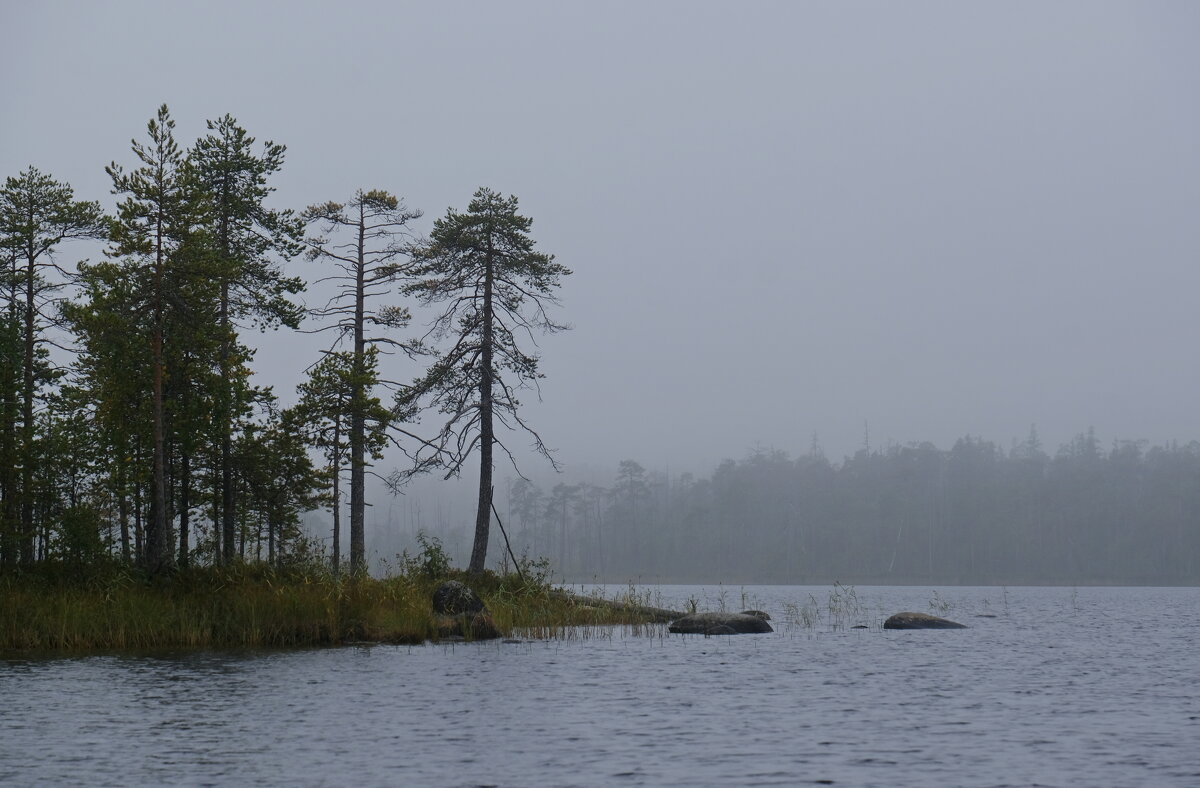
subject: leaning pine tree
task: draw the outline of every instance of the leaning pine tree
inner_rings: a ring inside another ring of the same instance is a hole
[[[475,193],[465,214],[450,209],[434,226],[429,242],[415,253],[410,273],[415,280],[404,289],[426,305],[445,304],[430,333],[434,339],[448,340],[449,348],[438,354],[430,369],[398,402],[397,408],[411,407],[414,402],[425,400],[447,417],[435,442],[449,466],[447,476],[458,474],[466,460],[479,449],[480,479],[476,526],[469,572],[482,572],[486,561],[492,505],[493,448],[497,445],[517,467],[512,451],[495,432],[496,421],[507,430],[521,430],[533,438],[533,448],[559,468],[539,435],[520,417],[517,390],[537,388],[539,356],[525,352],[518,343],[518,333],[532,338],[534,330],[551,333],[569,328],[550,319],[546,308],[558,304],[555,292],[569,269],[555,262],[553,256],[535,251],[529,232],[533,220],[517,214],[517,199],[482,188]]]

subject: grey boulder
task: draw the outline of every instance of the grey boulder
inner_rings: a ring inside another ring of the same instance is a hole
[[[483,612],[485,608],[483,601],[471,588],[460,582],[452,580],[441,583],[432,594],[432,604],[433,610],[436,614],[453,616]]]
[[[950,629],[967,628],[964,624],[927,614],[914,612],[902,612],[889,617],[883,624],[883,629]]]
[[[761,633],[769,633],[775,630],[760,616],[734,613],[706,612],[687,615],[673,621],[668,627],[670,633],[713,635],[723,635]]]
[[[444,640],[480,640],[500,638],[502,635],[480,597],[468,586],[460,582],[451,580],[442,583],[435,590],[432,597],[432,607],[435,614],[435,622],[438,638]]]

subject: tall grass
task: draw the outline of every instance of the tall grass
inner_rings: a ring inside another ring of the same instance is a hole
[[[633,587],[612,597],[593,597],[625,605],[625,610],[605,605],[589,605],[587,597],[571,599],[552,593],[548,584],[534,587],[519,588],[516,593],[502,587],[484,598],[498,626],[516,636],[537,639],[580,639],[611,638],[618,629],[624,633],[635,636],[662,636],[666,631],[666,624],[649,622],[639,609],[650,606],[651,596],[650,591],[639,591]]]
[[[419,643],[439,639],[439,620],[432,610],[432,591],[442,579],[462,579],[483,598],[500,633],[527,638],[578,638],[612,637],[613,627],[624,626],[633,635],[661,635],[662,626],[649,623],[635,611],[589,605],[554,594],[545,576],[494,575],[473,576],[410,560],[386,578],[338,575],[317,564],[277,570],[257,565],[193,568],[157,579],[122,565],[75,567],[42,564],[30,570],[0,572],[0,652],[128,650],[203,648],[314,646],[357,642]],[[645,603],[632,589],[626,602]]]
[[[70,650],[288,646],[333,644],[353,640],[421,642],[435,630],[428,594],[409,578],[338,578],[329,573],[271,570],[258,567],[189,569],[165,579],[151,579],[134,570],[118,567],[72,575],[57,567],[40,567],[35,571],[0,575],[0,650]]]

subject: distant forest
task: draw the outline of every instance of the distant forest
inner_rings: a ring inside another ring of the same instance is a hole
[[[757,451],[740,461],[724,460],[708,478],[650,472],[633,460],[621,461],[610,486],[558,484],[547,490],[520,478],[508,488],[508,527],[516,549],[546,555],[571,582],[665,582],[941,584],[1131,584],[1190,585],[1200,582],[1200,443],[1147,447],[1143,441],[1118,441],[1106,448],[1090,430],[1048,455],[1032,428],[1028,439],[1008,450],[980,438],[964,437],[947,451],[928,443],[860,450],[840,463],[832,462],[817,448],[796,459],[781,451]]]

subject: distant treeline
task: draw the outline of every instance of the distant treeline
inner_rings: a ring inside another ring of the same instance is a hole
[[[508,489],[510,529],[519,548],[549,556],[572,581],[829,583],[1032,584],[1195,584],[1200,581],[1200,442],[1147,448],[1144,441],[1118,441],[1107,449],[1090,430],[1048,456],[1032,429],[1029,439],[1006,452],[990,441],[965,436],[947,451],[925,443],[861,451],[837,464],[816,449],[794,460],[782,451],[757,451],[741,461],[724,460],[707,479],[650,472],[632,460],[622,461],[610,487],[558,484],[546,492],[520,479]]]

